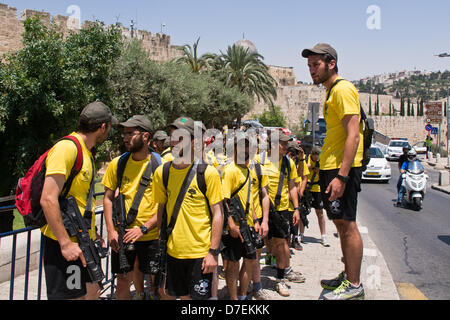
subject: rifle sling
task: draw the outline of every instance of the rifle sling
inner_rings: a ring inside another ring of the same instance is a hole
[[[139,207],[146,189],[151,182],[152,180],[151,178],[153,163],[152,161],[149,161],[140,181],[138,189],[127,215],[127,219],[126,224],[127,226],[134,222],[137,216]],[[153,156],[150,157],[153,158]]]
[[[197,172],[198,163],[197,159],[189,170],[184,180],[179,193],[173,209],[171,217],[170,222],[166,230],[166,239],[168,239],[174,228],[178,214],[181,208],[182,203],[184,199],[188,189],[191,183]]]

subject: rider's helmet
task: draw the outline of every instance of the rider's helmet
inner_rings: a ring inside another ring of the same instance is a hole
[[[417,153],[416,152],[414,149],[412,149],[408,151],[407,155],[408,161],[412,161],[416,160]]]

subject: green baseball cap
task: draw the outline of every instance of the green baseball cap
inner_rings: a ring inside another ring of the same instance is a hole
[[[288,143],[288,148],[292,148],[296,150],[300,150],[301,149],[297,141],[295,140],[290,140]]]
[[[302,55],[305,59],[306,58],[311,55],[324,54],[330,54],[336,61],[338,60],[338,56],[336,50],[330,45],[326,43],[317,43],[313,48],[309,49],[305,49],[302,51]]]
[[[114,125],[118,124],[118,120],[112,115],[110,108],[100,101],[96,101],[89,104],[84,108],[80,115],[80,122],[91,124],[97,124],[110,122]]]
[[[177,129],[184,129],[188,131],[193,137],[194,135],[195,122],[192,118],[186,117],[178,117],[174,122],[170,124],[170,127],[173,127]],[[204,125],[202,123],[200,126],[202,129],[202,131],[205,131],[206,129]]]
[[[166,140],[168,138],[168,134],[164,131],[162,131],[160,130],[156,132],[153,136],[153,140]]]
[[[152,132],[152,125],[150,121],[146,116],[142,115],[134,115],[134,116],[127,120],[126,122],[120,123],[120,126],[123,127],[131,128],[135,127],[143,129],[148,132]]]

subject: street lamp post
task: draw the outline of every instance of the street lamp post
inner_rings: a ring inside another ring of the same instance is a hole
[[[450,135],[450,111],[450,87],[448,87],[447,94],[447,111],[446,109],[447,117],[447,166],[450,167],[450,157],[449,153]],[[437,56],[441,58],[446,57],[450,57],[450,54],[446,53],[442,53],[438,55]]]
[[[161,34],[163,34],[163,27],[167,26],[166,25],[165,23],[161,23]]]

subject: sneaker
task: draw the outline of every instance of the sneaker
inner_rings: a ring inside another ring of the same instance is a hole
[[[303,249],[302,245],[301,245],[297,239],[295,240],[294,240],[292,244],[292,248],[293,248],[299,251],[302,251]]]
[[[286,297],[290,296],[289,288],[290,288],[287,284],[287,279],[277,279],[276,287],[276,291],[282,296]]]
[[[363,285],[361,283],[358,288],[353,286],[347,279],[345,279],[338,288],[337,288],[331,292],[328,293],[323,296],[324,300],[364,300],[365,296]]]
[[[285,279],[286,279],[291,282],[298,283],[304,283],[306,279],[300,272],[292,271],[292,269],[289,273],[285,274]]]
[[[336,278],[329,280],[321,280],[321,286],[325,289],[330,290],[334,290],[339,287],[344,280],[346,280],[346,275],[344,271],[342,271]]]
[[[270,300],[270,298],[268,294],[264,289],[261,289],[256,292],[252,293],[254,294],[252,295],[255,300]]]
[[[300,235],[299,238],[300,236],[300,242],[304,244],[306,243],[305,240],[305,239],[304,235]]]
[[[322,238],[320,241],[321,244],[325,247],[330,247],[330,245],[327,240],[326,238]]]

